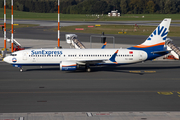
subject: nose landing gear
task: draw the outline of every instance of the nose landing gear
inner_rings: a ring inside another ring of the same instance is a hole
[[[20,72],[23,72],[23,68],[21,66],[19,69]]]

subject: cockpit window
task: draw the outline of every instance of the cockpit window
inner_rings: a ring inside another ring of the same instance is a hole
[[[10,54],[10,56],[17,56],[17,54]]]

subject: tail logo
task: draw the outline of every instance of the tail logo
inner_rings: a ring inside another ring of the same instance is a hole
[[[166,37],[168,33],[167,28],[166,29],[163,25],[160,29],[160,27],[159,25],[149,37],[147,40],[151,40],[153,37],[157,35],[162,37],[164,41],[165,39],[166,41]]]

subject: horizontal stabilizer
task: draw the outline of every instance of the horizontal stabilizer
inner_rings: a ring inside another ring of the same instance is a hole
[[[167,53],[171,52],[171,50],[168,50],[164,51],[154,51],[150,53],[157,54]]]

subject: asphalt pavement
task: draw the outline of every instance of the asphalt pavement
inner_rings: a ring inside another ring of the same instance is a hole
[[[87,112],[89,112],[93,115],[102,115],[96,112],[105,113],[105,117],[89,118],[84,119],[110,119],[114,117],[110,116],[109,118],[108,114],[114,115],[113,112],[118,112],[122,119],[126,119],[130,118],[137,119],[153,119],[145,113],[147,116],[136,117],[143,112],[156,112],[150,115],[152,116],[166,119],[178,119],[178,116],[180,109],[180,102],[179,104],[180,96],[180,73],[179,75],[180,67],[180,61],[154,61],[148,61],[148,62],[116,67],[114,66],[108,67],[106,66],[92,67],[92,72],[88,73],[83,69],[72,72],[59,71],[59,66],[56,67],[52,66],[40,68],[36,66],[24,67],[24,72],[19,72],[18,68],[15,68],[8,64],[1,61],[0,66],[0,119],[9,119],[14,117],[4,117],[5,113],[27,113],[24,118],[28,118],[30,113],[39,112],[53,112],[53,114],[58,115],[62,112],[80,112],[87,116]],[[23,28],[17,29],[14,34],[15,38],[23,40],[23,44],[29,41],[29,39],[33,39],[37,42],[31,42],[34,46],[38,47],[36,43],[42,41],[42,46],[47,46],[56,42],[57,38],[57,33],[46,29],[51,27],[40,26],[40,27]],[[117,45],[121,44],[141,44],[148,36],[141,36],[115,35]],[[76,33],[81,41],[88,43],[91,34]],[[174,36],[174,43],[178,46],[180,46],[179,38]],[[121,116],[127,113],[136,112],[136,115],[128,114],[124,117]],[[62,40],[65,40],[64,36],[67,33],[61,33]],[[92,41],[96,43],[100,43],[99,39]],[[165,115],[171,115],[164,118],[160,111]],[[63,115],[55,118],[63,119]],[[77,119],[83,119],[80,114]],[[4,37],[0,32],[0,38]],[[50,44],[46,44],[47,40]],[[179,112],[174,114],[174,111]],[[52,118],[52,113],[49,118]],[[118,119],[117,114],[115,119]],[[19,119],[20,116],[15,119]]]
[[[72,72],[60,71],[58,66],[56,67],[53,66],[40,68],[35,66],[29,67],[23,67],[25,72],[19,72],[18,68],[15,68],[10,65],[0,61],[0,108],[0,113],[31,112],[95,112],[99,111],[104,112],[108,112],[112,111],[116,112],[141,111],[164,111],[162,112],[171,111],[180,111],[180,102],[179,104],[180,96],[180,78],[179,72],[180,66],[180,61],[169,61],[164,62],[160,61],[150,61],[148,62],[117,67],[111,66],[113,67],[100,66],[102,67],[92,67],[92,72],[89,73],[82,69]]]

